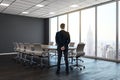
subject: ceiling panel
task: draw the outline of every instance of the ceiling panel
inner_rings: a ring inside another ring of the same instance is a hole
[[[35,5],[35,3],[28,2],[20,0],[15,0],[17,1],[12,4],[14,5],[15,4],[23,6],[25,6],[25,5],[29,7]]]
[[[14,1],[16,0],[3,0],[2,3],[5,3],[10,4]]]
[[[0,12],[1,12],[7,7],[4,6],[0,6]]]
[[[14,9],[12,10],[8,10],[2,13],[4,13],[15,14],[15,15],[21,12],[17,11],[19,10]]]
[[[18,14],[22,12],[23,10],[24,9],[13,7],[9,8],[8,8],[2,12],[7,13],[11,12],[10,13],[12,12],[14,14],[15,11],[15,14]]]
[[[28,3],[32,3],[37,4],[45,0],[18,0],[20,1]]]
[[[111,0],[0,0],[0,3],[6,3],[11,5],[7,7],[0,6],[0,11],[1,13],[5,13],[19,15],[34,17],[41,18],[45,18],[49,17],[47,18],[54,16],[59,15],[64,13],[73,11],[78,10],[85,7],[90,6],[101,3],[106,2]],[[74,4],[76,4],[80,7],[73,8],[69,7]],[[37,4],[42,4],[46,6],[43,7],[36,7]],[[29,12],[29,14],[22,14],[23,11]],[[48,14],[51,12],[55,12],[55,14]]]
[[[14,8],[19,9],[23,9],[24,10],[30,7],[30,6],[23,5],[18,3],[14,4],[7,8],[9,9]]]
[[[37,12],[35,11],[39,10],[42,11],[40,10],[45,8],[43,6],[42,8],[40,7],[36,7],[35,5],[26,11],[28,11],[28,12],[32,13],[33,12]],[[45,7],[50,3],[49,1],[45,1],[40,3],[43,5],[45,5]]]

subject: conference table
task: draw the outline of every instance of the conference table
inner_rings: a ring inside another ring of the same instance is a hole
[[[50,56],[49,51],[53,50],[57,52],[57,46],[55,45],[41,45],[41,46],[44,51],[48,51],[48,67],[52,67],[57,65],[58,64],[52,65],[50,65]],[[72,51],[76,49],[76,47],[70,47],[67,49]]]

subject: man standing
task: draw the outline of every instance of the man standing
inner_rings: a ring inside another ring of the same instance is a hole
[[[66,74],[69,74],[69,70],[68,57],[68,45],[70,42],[70,37],[69,32],[67,32],[64,30],[65,26],[65,25],[63,22],[60,26],[61,29],[62,30],[57,32],[55,37],[57,46],[58,56],[57,69],[56,74],[59,74],[60,72],[60,65],[61,61],[62,53],[64,54],[64,58],[66,67]]]

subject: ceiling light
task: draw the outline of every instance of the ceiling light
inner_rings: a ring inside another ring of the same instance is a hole
[[[0,3],[1,6],[9,6],[9,4],[4,3]]]
[[[78,7],[78,5],[72,5],[69,7]]]
[[[39,5],[35,5],[38,7],[44,7],[44,5],[38,4]]]
[[[50,12],[49,14],[56,14],[54,12]]]
[[[28,14],[30,12],[21,12],[24,14]]]

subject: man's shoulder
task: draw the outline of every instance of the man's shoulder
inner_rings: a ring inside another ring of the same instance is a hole
[[[67,31],[64,32],[67,34],[69,34],[69,32]]]
[[[69,34],[69,32],[68,31],[60,30],[62,31],[59,31],[55,34]]]
[[[56,31],[56,36],[60,35],[60,31],[58,31],[57,33]]]
[[[62,30],[59,32],[68,33],[70,32],[63,30]]]
[[[58,34],[61,32],[59,31],[57,32],[55,33]]]

